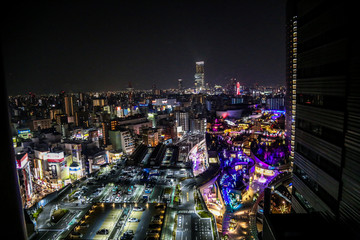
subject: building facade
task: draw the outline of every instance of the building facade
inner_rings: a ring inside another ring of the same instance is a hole
[[[30,128],[32,131],[36,131],[40,128],[41,129],[47,129],[52,127],[52,120],[50,119],[35,119],[37,120],[32,120],[30,123]]]
[[[134,139],[129,131],[122,131],[120,132],[121,148],[124,153],[125,153],[130,155],[135,149],[135,144]]]
[[[204,61],[200,61],[196,62],[196,72],[194,76],[195,80],[195,85],[196,93],[198,93],[204,90],[205,90],[204,70]]]
[[[296,88],[294,93],[296,94],[295,142],[293,177],[292,207],[295,212],[303,213],[317,211],[326,212],[328,216],[352,229],[354,233],[360,222],[360,157],[360,131],[358,125],[360,117],[360,83],[359,79],[360,55],[356,40],[356,35],[352,32],[356,28],[355,7],[343,2],[313,1],[288,1],[288,15],[293,14],[291,18],[297,20],[297,59]]]
[[[65,113],[68,117],[73,116],[74,116],[75,112],[75,107],[74,109],[75,101],[75,96],[71,95],[67,96],[64,96],[64,105]]]
[[[180,132],[188,132],[190,130],[189,125],[189,112],[184,112],[179,111],[175,112],[176,123],[177,131]]]
[[[296,94],[297,72],[297,15],[292,1],[289,1],[287,6],[286,19],[286,87],[285,106],[286,114],[285,121],[285,125],[286,141],[289,147],[290,155],[290,161],[293,161],[294,157],[295,143],[295,135],[296,113]]]

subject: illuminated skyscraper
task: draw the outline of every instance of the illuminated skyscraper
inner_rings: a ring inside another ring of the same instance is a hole
[[[204,61],[199,61],[197,62],[196,63],[196,72],[194,76],[195,78],[195,88],[197,93],[198,93],[205,89],[204,72]]]
[[[286,51],[286,96],[285,100],[286,118],[285,128],[286,134],[286,140],[288,145],[290,149],[290,159],[292,162],[294,158],[295,142],[295,131],[296,109],[296,92],[297,70],[297,17],[292,7],[288,7],[287,13],[286,30],[287,35],[286,44],[287,42]]]

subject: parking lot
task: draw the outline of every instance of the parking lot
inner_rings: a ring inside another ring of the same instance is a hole
[[[161,204],[164,203],[172,204],[174,190],[179,179],[187,177],[191,174],[188,169],[143,169],[139,167],[119,165],[116,165],[111,167],[107,167],[94,176],[88,178],[73,187],[69,196],[65,197],[65,201],[64,205],[75,205],[79,207],[93,205],[93,207],[77,225],[72,232],[74,236],[89,239],[159,239],[163,225],[165,221],[165,210],[166,206]]]
[[[142,240],[149,236],[157,238],[160,237],[163,221],[164,223],[166,205],[154,203],[140,204],[127,204],[124,206],[123,204],[105,203],[100,203],[93,206],[75,228],[73,232],[75,232],[83,239],[137,239]]]
[[[92,238],[95,239],[107,239],[107,235],[109,234],[100,234],[106,232],[107,229],[108,233],[111,233],[116,225],[116,224],[120,217],[123,210],[124,209],[117,209],[115,208],[111,210],[110,211],[105,218],[101,226],[97,232],[97,234]]]
[[[75,231],[80,233],[83,239],[106,239],[110,232],[115,228],[118,221],[124,209],[122,206],[113,204],[95,204],[92,208],[78,224],[75,228]],[[109,232],[107,234],[103,234],[107,231],[98,232],[103,229],[105,229]]]

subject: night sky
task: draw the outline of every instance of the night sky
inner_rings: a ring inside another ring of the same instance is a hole
[[[216,4],[196,1],[138,1],[124,4],[125,1],[43,1],[36,3],[17,4],[5,10],[5,26],[2,36],[2,51],[8,90],[8,94],[22,94],[30,91],[37,93],[57,93],[62,90],[70,92],[91,91],[124,90],[131,81],[134,89],[150,89],[154,83],[160,89],[177,87],[177,79],[182,77],[185,88],[194,86],[195,61],[205,60],[205,80],[212,86],[216,84],[225,85],[227,78],[236,77],[240,82],[251,86],[255,83],[267,85],[285,85],[285,1],[220,1]]]

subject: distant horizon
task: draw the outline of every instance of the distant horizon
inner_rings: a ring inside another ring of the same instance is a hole
[[[113,93],[122,92],[128,92],[125,87],[125,89],[119,90],[113,90],[93,91],[65,91],[61,90],[57,92],[46,92],[48,93],[42,92],[28,91],[24,93],[12,94],[7,93],[9,97],[22,96],[27,96],[31,94],[38,95],[59,95],[61,92],[74,94],[83,93],[108,93],[115,92]],[[274,88],[281,87],[285,87],[285,84],[282,85],[278,84],[276,85],[259,85],[259,87],[265,87]],[[137,92],[137,91],[141,92],[142,91],[152,91],[152,89],[137,89],[133,88],[133,90]],[[177,90],[177,88],[169,88],[163,89],[155,88],[159,90],[164,90],[168,91],[173,90]],[[187,87],[189,88],[183,88],[186,90],[193,89],[196,87]],[[248,88],[253,88],[253,86],[242,85]],[[225,86],[219,85],[223,88]],[[191,93],[194,94],[199,94],[197,93]],[[212,86],[213,87],[216,85]]]

